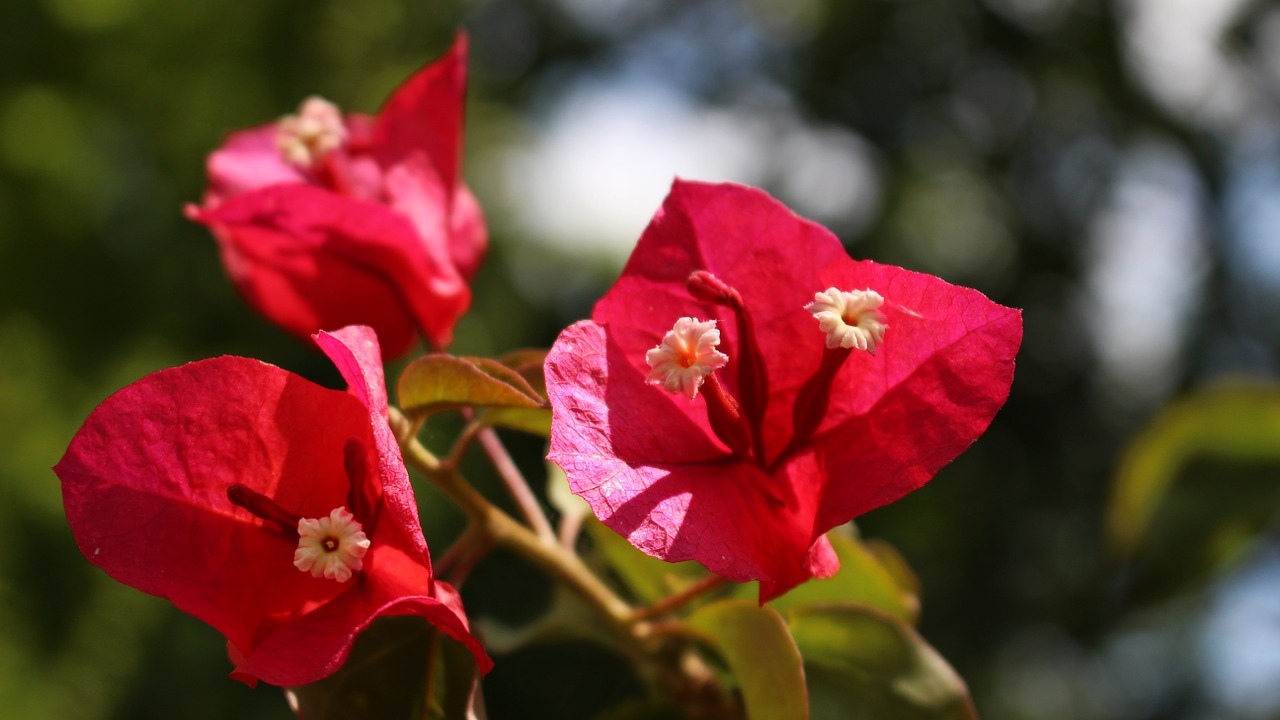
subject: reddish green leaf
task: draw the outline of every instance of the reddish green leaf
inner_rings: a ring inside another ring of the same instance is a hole
[[[532,389],[542,398],[546,398],[546,384],[544,370],[544,364],[548,351],[544,349],[523,349],[511,352],[499,359],[502,364],[520,374],[529,384]]]
[[[542,403],[536,392],[520,374],[496,361],[484,358],[463,358],[440,354],[426,355],[411,363],[400,376],[398,384],[398,396],[402,409],[412,416],[422,416],[441,411],[466,407],[494,407],[539,408]]]
[[[808,698],[800,653],[781,616],[769,606],[759,606],[750,601],[731,599],[708,604],[695,611],[688,619],[689,627],[703,637],[725,662],[736,681],[749,720],[803,720],[808,717]]]
[[[846,603],[817,607],[795,608],[788,612],[788,626],[802,654],[814,699],[814,718],[848,718],[850,708],[857,708],[856,717],[901,720],[974,720],[976,716],[966,685],[945,660],[907,624],[888,614],[869,607]]]

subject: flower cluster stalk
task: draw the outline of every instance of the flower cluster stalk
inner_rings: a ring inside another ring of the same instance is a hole
[[[405,462],[418,469],[440,488],[463,512],[482,537],[487,538],[496,546],[512,550],[563,582],[596,609],[611,627],[628,635],[632,608],[587,568],[580,558],[555,541],[553,534],[546,540],[493,505],[465,480],[452,458],[442,461],[421,444],[416,438],[400,434],[408,429],[408,423],[400,414],[392,411],[390,417],[400,439]]]

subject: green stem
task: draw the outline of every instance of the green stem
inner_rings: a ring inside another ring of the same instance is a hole
[[[459,466],[467,451],[474,442],[484,426],[480,421],[472,419],[464,427],[450,451],[448,461],[455,466]]]
[[[583,524],[584,518],[583,514],[573,513],[566,513],[561,519],[558,534],[559,542],[568,550],[573,551],[575,547]]]
[[[441,554],[439,560],[433,564],[433,571],[438,575],[446,576],[450,584],[458,587],[472,565],[489,549],[487,539],[474,523],[468,523],[462,535],[457,538],[452,545]]]
[[[475,543],[479,548],[500,547],[513,551],[568,587],[596,611],[619,642],[618,650],[631,660],[652,695],[669,696],[671,678],[690,676],[690,671],[671,650],[670,641],[676,638],[689,638],[686,624],[671,620],[653,622],[649,620],[668,613],[724,582],[718,577],[702,581],[673,596],[646,608],[635,610],[586,566],[572,548],[561,543],[554,535],[540,536],[492,504],[468,483],[458,469],[454,455],[442,460],[428,450],[410,432],[410,422],[393,407],[389,413],[389,421],[399,440],[406,463],[420,471],[454,502],[469,519],[467,544]],[[455,565],[467,563],[467,558],[459,556]]]
[[[529,484],[512,459],[496,433],[491,427],[485,426],[479,432],[480,442],[527,523],[541,540],[555,542],[556,536]]]
[[[646,607],[634,609],[631,614],[631,621],[637,621],[652,620],[663,616],[676,610],[695,599],[727,583],[728,579],[717,575],[709,575],[678,592],[662,599]]]
[[[423,472],[465,513],[477,529],[496,546],[511,550],[524,557],[544,571],[561,580],[590,604],[617,630],[626,636],[632,636],[627,627],[631,624],[632,608],[609,588],[583,564],[581,560],[554,540],[544,541],[527,528],[490,503],[466,481],[452,463],[442,462],[412,437],[402,446],[406,462]]]

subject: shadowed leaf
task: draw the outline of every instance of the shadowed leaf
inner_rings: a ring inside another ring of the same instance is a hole
[[[338,672],[320,681],[305,686],[286,689],[286,695],[300,720],[375,720],[388,719],[481,720],[485,717],[479,699],[475,659],[464,646],[444,636],[418,617],[391,617],[378,620],[359,636],[347,661]],[[431,675],[432,687],[430,711],[424,715],[422,703],[430,656],[432,660]]]
[[[1166,500],[1181,471],[1191,462],[1201,460],[1235,463],[1280,463],[1280,387],[1236,384],[1206,390],[1169,405],[1134,439],[1123,456],[1114,484],[1108,519],[1109,542],[1120,555],[1132,554],[1150,529],[1152,519]],[[1229,495],[1225,488],[1215,488],[1213,493]],[[1275,505],[1264,509],[1270,514]]]
[[[814,718],[865,718],[869,720],[972,720],[977,717],[964,682],[937,652],[908,625],[895,617],[868,607],[849,603],[815,607],[796,608],[788,612],[788,625],[802,654],[812,696]]]

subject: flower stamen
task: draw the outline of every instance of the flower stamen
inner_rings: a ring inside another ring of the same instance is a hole
[[[823,292],[816,293],[813,302],[804,307],[818,319],[820,330],[826,334],[826,347],[831,350],[837,347],[864,350],[874,355],[878,345],[882,343],[887,326],[884,315],[878,310],[883,304],[884,298],[873,290],[855,291],[843,291],[833,287]]]
[[[314,168],[323,156],[342,146],[347,138],[347,131],[340,111],[337,106],[317,96],[311,96],[302,103],[297,114],[283,116],[277,124],[276,145],[284,159],[294,166],[306,169]]]
[[[702,321],[689,317],[684,317],[677,320],[672,330],[667,333],[660,344],[646,353],[646,361],[652,369],[646,379],[648,383],[660,385],[668,392],[683,394],[692,401],[702,383],[714,370],[725,365],[730,358],[716,349],[720,341],[720,334],[715,320]]]
[[[363,568],[363,559],[371,544],[361,525],[345,507],[333,509],[328,516],[315,519],[301,518],[298,523],[299,540],[293,563],[301,572],[310,572],[313,577],[323,577],[340,582],[347,582],[355,572]]]

